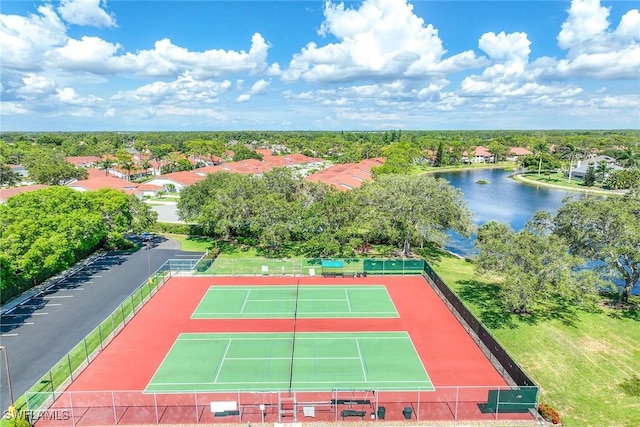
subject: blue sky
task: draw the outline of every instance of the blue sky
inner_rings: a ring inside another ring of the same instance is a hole
[[[640,2],[587,0],[559,1],[442,1],[370,0],[350,2],[320,1],[163,1],[65,0],[61,1],[3,0],[0,11],[1,93],[0,131],[202,130],[561,129],[640,129]]]

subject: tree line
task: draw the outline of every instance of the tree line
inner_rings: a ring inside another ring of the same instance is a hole
[[[0,300],[5,301],[63,271],[99,248],[112,248],[126,247],[129,243],[123,239],[123,232],[147,230],[155,223],[157,214],[141,201],[120,191],[106,189],[90,192],[80,192],[64,187],[55,187],[16,195],[0,206],[0,294]]]
[[[374,244],[394,246],[398,254],[409,256],[413,245],[421,245],[427,242],[445,244],[448,230],[454,230],[463,235],[469,235],[474,227],[471,213],[465,203],[461,192],[453,187],[445,180],[427,176],[382,175],[372,182],[365,182],[360,189],[341,191],[325,184],[309,182],[295,175],[289,168],[278,168],[259,176],[251,176],[221,172],[209,175],[206,179],[184,189],[178,204],[178,214],[184,221],[197,224],[207,235],[222,239],[243,242],[256,246],[266,254],[283,256],[293,254],[311,257],[352,257],[369,253]]]
[[[620,301],[627,303],[634,286],[640,283],[640,192],[634,191],[623,196],[606,198],[589,195],[567,200],[555,215],[542,211],[535,214],[523,230],[516,232],[508,225],[491,221],[481,226],[478,231],[476,245],[480,251],[475,261],[478,271],[483,274],[491,273],[499,275],[501,295],[506,308],[515,313],[531,313],[538,307],[555,302],[574,305],[588,305],[595,301],[595,296],[604,291],[619,291]]]

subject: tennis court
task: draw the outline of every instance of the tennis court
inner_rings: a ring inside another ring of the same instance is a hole
[[[360,286],[211,286],[190,318],[195,319],[217,319],[280,318],[360,318],[397,318],[399,315],[384,285]]]
[[[260,391],[298,390],[313,391],[343,387],[369,389],[422,390],[433,390],[433,385],[408,334],[403,332],[315,333],[184,333],[179,336],[146,388],[145,392],[156,392],[227,391],[231,390]]]

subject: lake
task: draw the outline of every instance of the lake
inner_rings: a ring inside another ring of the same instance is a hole
[[[565,198],[578,195],[578,193],[523,184],[509,177],[516,172],[500,169],[484,169],[437,173],[433,176],[445,179],[455,187],[461,190],[468,206],[473,213],[475,222],[479,226],[491,220],[510,224],[513,229],[517,231],[521,230],[536,211],[544,210],[554,214],[561,206]],[[470,239],[463,238],[452,232],[447,249],[461,256],[473,256],[476,252],[474,246],[475,235]],[[478,180],[487,180],[488,184],[479,184]]]
[[[434,176],[445,179],[463,192],[465,201],[470,209],[474,214],[475,223],[479,226],[491,220],[510,224],[513,229],[517,231],[521,230],[536,211],[544,210],[554,215],[563,204],[563,200],[569,197],[579,197],[579,193],[524,184],[517,181],[510,177],[516,172],[499,169],[484,169],[467,171],[445,172],[434,174]],[[445,247],[451,252],[464,257],[474,256],[477,252],[474,246],[475,236],[464,238],[455,233],[450,233],[450,240]],[[640,296],[640,282],[633,287],[632,294]],[[486,180],[489,184],[479,184],[478,180]],[[623,283],[619,280],[615,280],[619,286]]]

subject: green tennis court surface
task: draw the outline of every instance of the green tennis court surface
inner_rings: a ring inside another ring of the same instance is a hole
[[[297,301],[297,318],[394,318],[399,316],[385,287],[381,285],[365,286],[291,286],[211,286],[192,315],[191,319],[216,319],[275,318],[293,318],[296,311],[296,299]]]
[[[296,333],[294,347],[294,335],[289,333],[189,333],[180,335],[146,388],[146,392],[213,392],[237,390],[250,391],[306,390],[321,391],[339,388],[408,390],[433,390],[433,386],[417,354],[409,335],[405,332],[358,332],[354,333]]]

